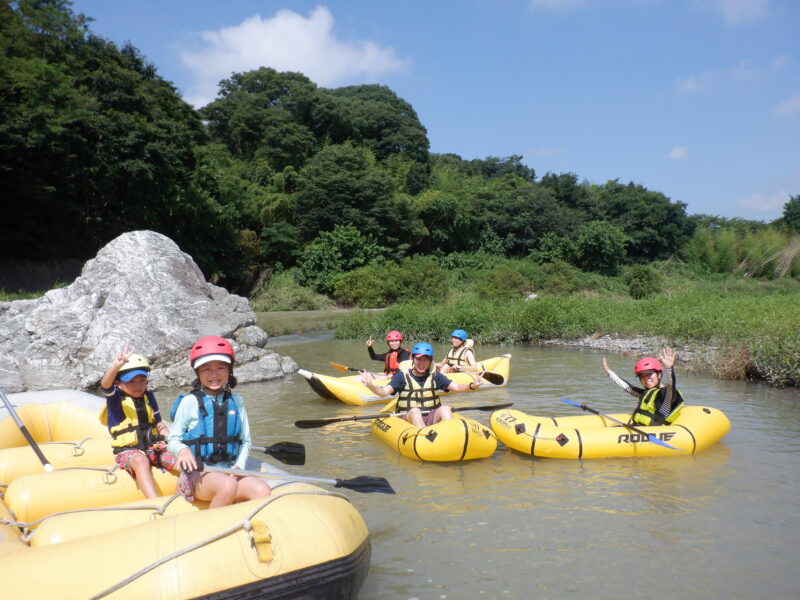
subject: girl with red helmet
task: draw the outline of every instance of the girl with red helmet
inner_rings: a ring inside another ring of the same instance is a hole
[[[215,464],[236,469],[244,469],[251,445],[249,422],[242,397],[230,391],[237,385],[232,371],[235,363],[235,353],[229,341],[217,336],[207,336],[195,342],[190,353],[190,364],[197,377],[189,394],[180,395],[170,411],[173,424],[168,440],[168,448],[178,459],[178,464],[184,472],[179,479],[178,489],[189,502],[195,499],[208,501],[210,507],[223,506],[235,502],[265,497],[272,493],[269,485],[259,478],[234,476],[217,472],[205,472],[197,470],[200,463]]]
[[[389,349],[387,352],[379,354],[374,352],[373,345],[374,339],[370,336],[366,343],[371,360],[384,361],[384,373],[388,375],[392,375],[400,370],[400,362],[411,361],[411,355],[408,349],[401,347],[403,336],[398,330],[392,330],[386,334],[386,339]]]
[[[635,365],[634,372],[643,387],[634,386],[620,377],[609,368],[606,359],[603,357],[603,367],[611,380],[628,393],[637,398],[639,402],[632,414],[630,421],[635,424],[646,425],[662,425],[672,423],[677,417],[683,405],[684,400],[676,385],[676,379],[673,367],[677,355],[669,348],[664,348],[658,359],[650,357],[641,358]],[[665,384],[662,377],[663,371],[662,362],[669,372],[669,380]]]

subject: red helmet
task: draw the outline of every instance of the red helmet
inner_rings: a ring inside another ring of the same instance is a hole
[[[401,341],[403,340],[403,336],[400,332],[396,330],[392,330],[386,334],[386,340],[387,342],[392,341]]]
[[[634,371],[635,375],[639,375],[641,373],[651,372],[655,371],[661,373],[663,370],[661,363],[657,359],[650,357],[646,357],[641,359],[635,364]]]
[[[235,361],[235,354],[230,342],[223,338],[218,336],[208,336],[198,340],[193,345],[190,354],[190,363],[192,368],[195,369],[202,365],[213,360],[219,360],[232,365]]]

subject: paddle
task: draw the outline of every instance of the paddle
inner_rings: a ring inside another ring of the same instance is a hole
[[[476,373],[481,377],[490,383],[497,385],[502,385],[506,379],[501,374],[487,371],[486,371]],[[475,373],[463,370],[459,367],[454,367],[454,372],[462,372],[474,375]]]
[[[359,372],[363,369],[361,369],[350,367],[345,366],[334,362],[329,362],[329,365],[333,367],[335,369],[342,372],[346,372],[350,371],[355,372]]]
[[[302,444],[291,442],[280,442],[263,448],[263,452],[277,459],[286,464],[293,465],[305,465],[305,448]]]
[[[268,473],[259,471],[218,467],[205,465],[201,470],[241,476],[250,476],[263,478],[315,483],[325,483],[362,493],[370,493],[374,492],[390,494],[396,494],[387,480],[383,477],[359,476],[352,479],[329,479],[278,473]]]
[[[406,412],[399,412],[395,413],[384,413],[369,415],[311,420],[301,420],[295,422],[295,426],[299,428],[317,428],[338,422],[353,421],[370,420],[392,416],[401,416],[406,414]],[[463,407],[453,407],[451,410],[460,412],[473,410],[486,411],[491,411],[509,407],[513,405],[513,403]],[[431,411],[420,411],[424,414],[427,414]]]
[[[485,380],[494,385],[502,385],[505,380],[504,376],[498,373],[485,371],[479,374]],[[361,369],[350,367],[333,362],[328,362],[331,367],[342,372],[360,372]]]
[[[14,420],[16,424],[27,441],[42,464],[46,472],[50,472],[54,470],[54,468],[43,454],[35,441],[24,424],[19,417],[4,392],[0,389],[0,396],[7,410]]]
[[[608,415],[603,414],[587,406],[565,398],[561,398],[561,401],[580,408],[583,410],[608,419],[617,423],[641,435],[646,436],[650,442],[674,450],[683,451],[683,449],[675,447],[640,429]]]

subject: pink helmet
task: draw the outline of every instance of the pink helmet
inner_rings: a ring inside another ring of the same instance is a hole
[[[400,332],[396,330],[392,330],[386,334],[386,340],[387,342],[392,341],[401,341],[403,340],[403,336]]]
[[[235,361],[235,354],[230,342],[223,338],[218,336],[208,336],[198,340],[193,345],[190,354],[190,363],[192,368],[196,369],[203,364],[216,360],[222,361],[232,365]]]
[[[653,371],[661,373],[663,370],[661,363],[657,359],[650,357],[646,357],[641,359],[635,364],[634,371],[635,375],[639,375],[641,373],[653,372]]]

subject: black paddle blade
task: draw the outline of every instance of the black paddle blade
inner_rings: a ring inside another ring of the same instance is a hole
[[[299,428],[316,428],[325,426],[334,422],[338,422],[338,420],[324,419],[318,420],[300,420],[295,422],[294,425]]]
[[[481,377],[490,383],[494,385],[501,385],[505,382],[505,378],[501,375],[497,373],[487,371],[482,373]]]
[[[359,476],[355,478],[344,480],[336,479],[335,487],[341,487],[363,493],[370,493],[375,492],[389,494],[395,494],[394,490],[386,479],[382,477],[364,476]]]
[[[305,465],[305,448],[302,444],[291,442],[279,442],[263,449],[265,453],[288,465]]]
[[[478,410],[487,411],[492,411],[499,410],[513,406],[513,403],[506,403],[502,404],[490,405],[482,407],[478,407]]]

